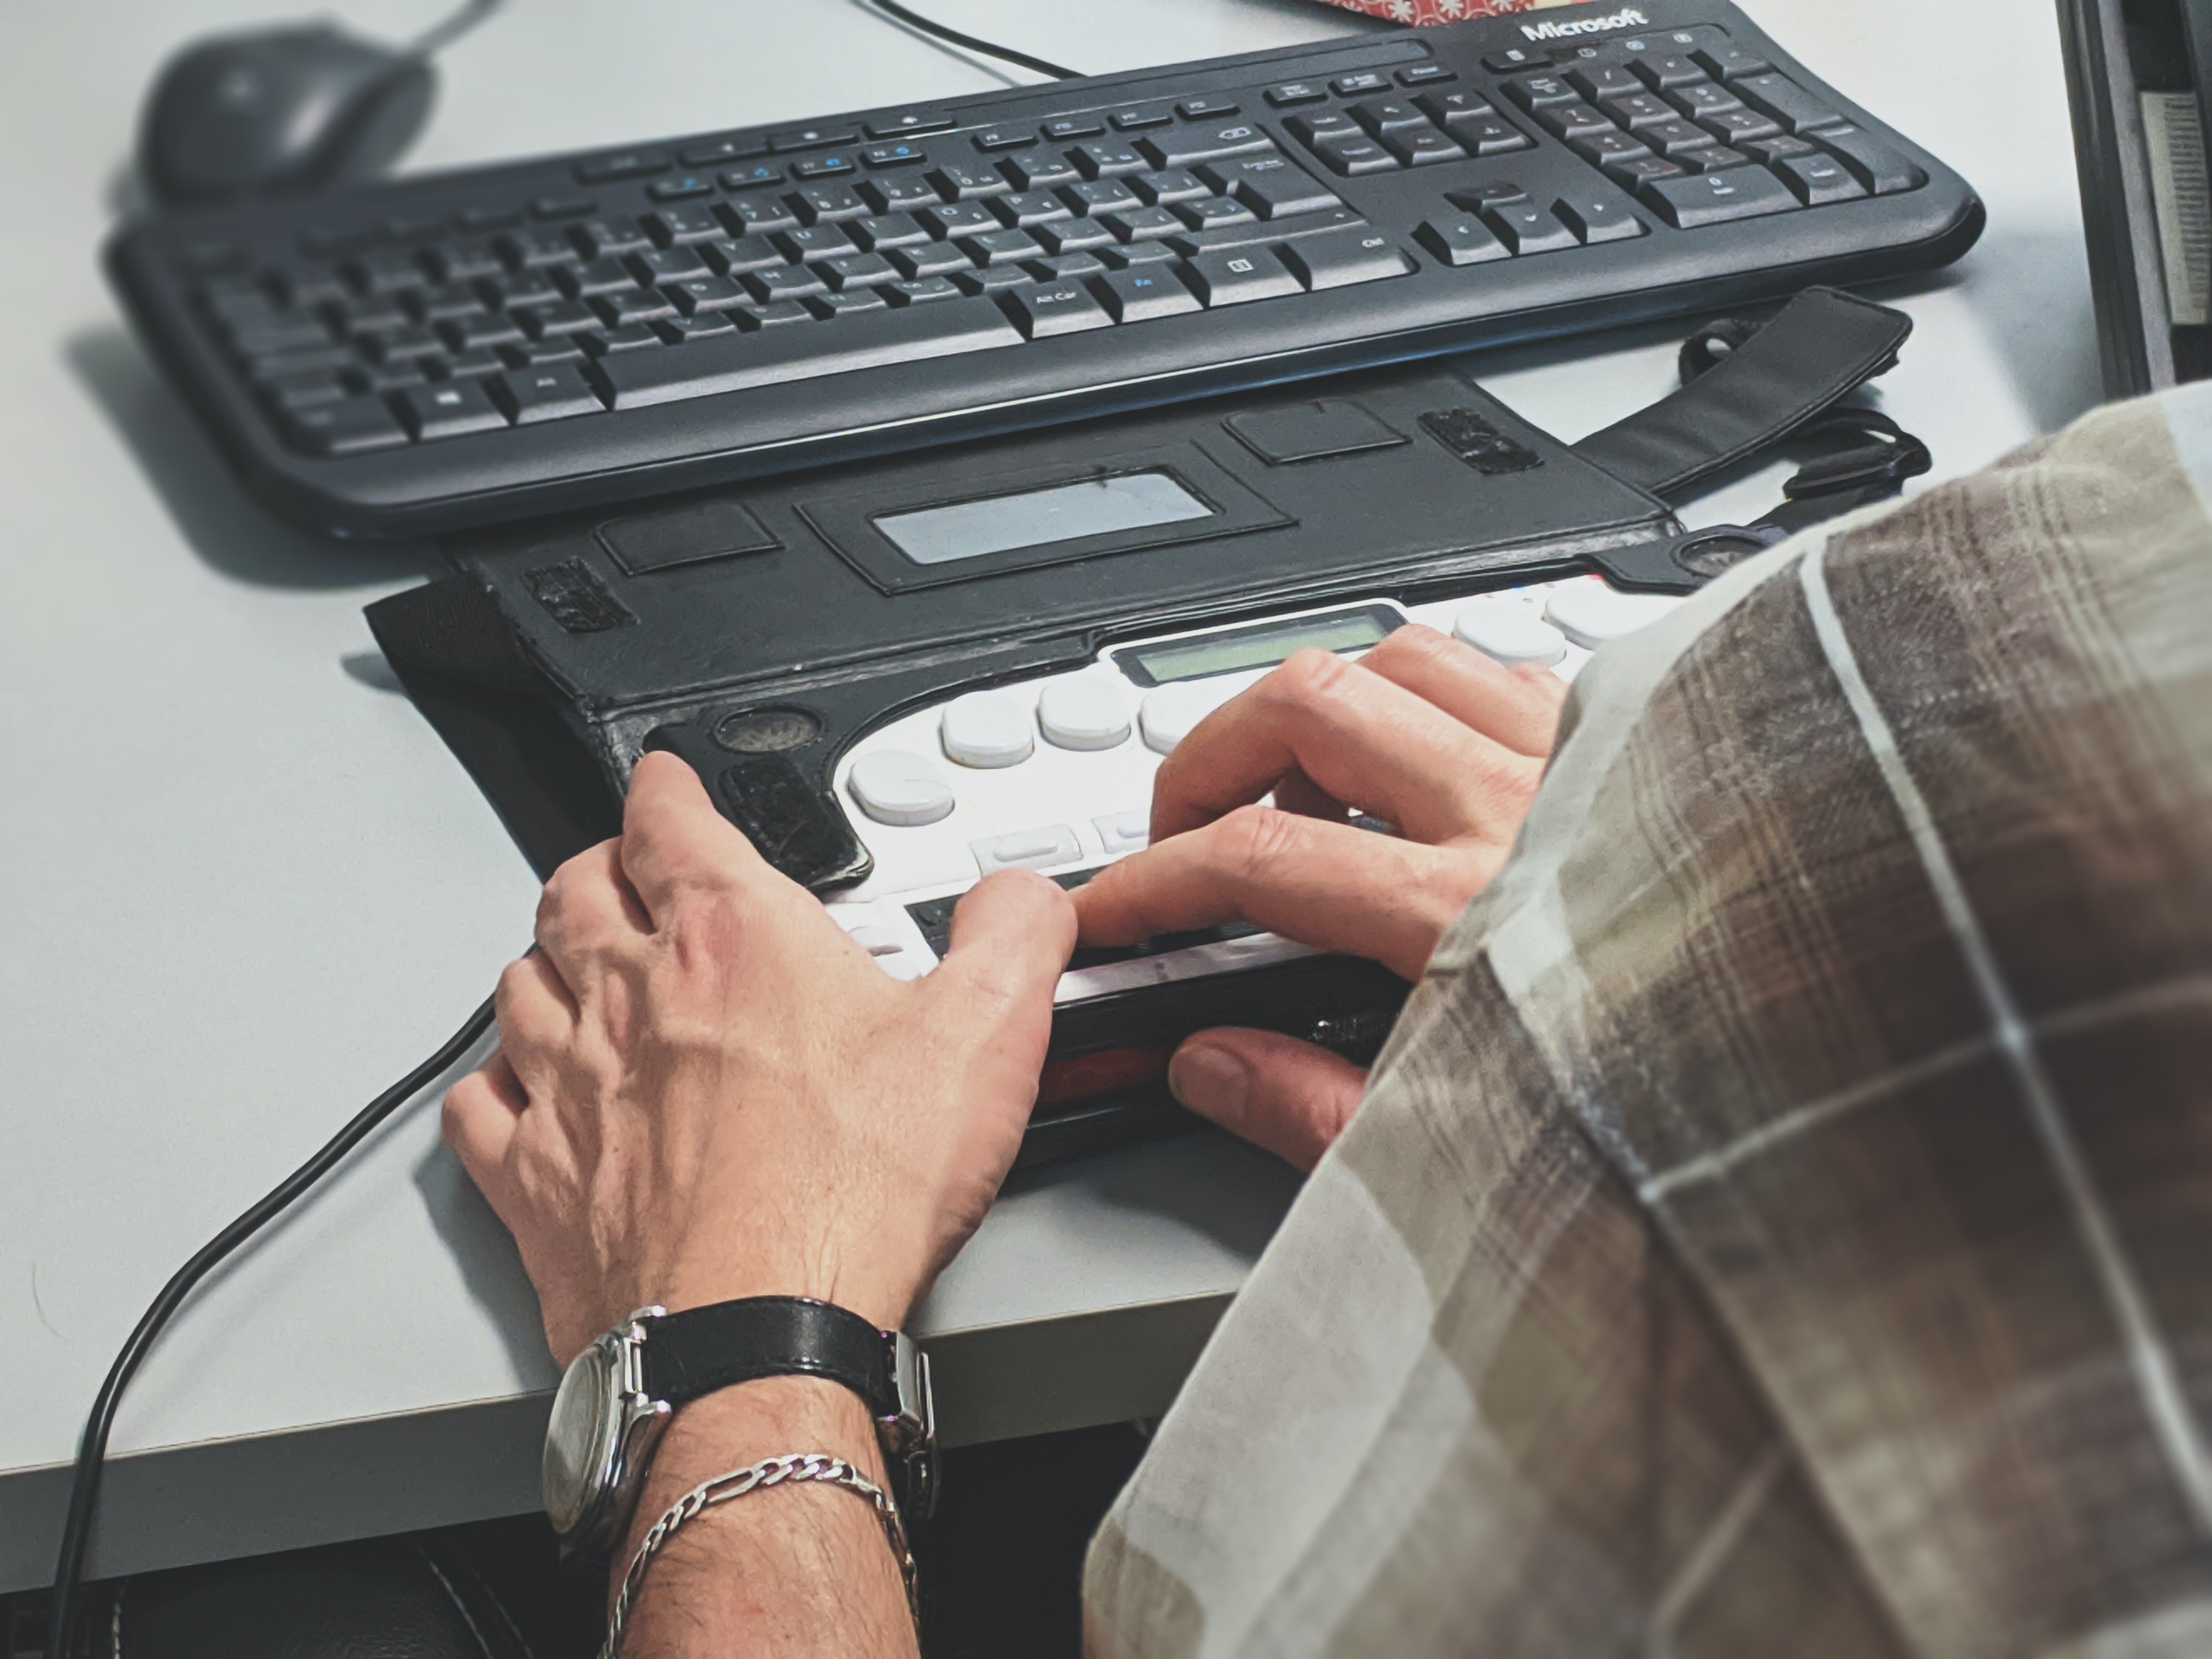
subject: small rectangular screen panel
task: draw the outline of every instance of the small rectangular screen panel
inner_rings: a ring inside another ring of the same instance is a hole
[[[877,530],[909,559],[921,565],[935,565],[1066,541],[1211,517],[1216,511],[1162,471],[1087,480],[1028,492],[888,515],[873,520]]]
[[[1299,650],[1310,647],[1335,652],[1362,650],[1380,643],[1403,619],[1382,606],[1363,609],[1292,619],[1281,623],[1238,629],[1115,653],[1116,663],[1141,684],[1159,684],[1274,665]]]

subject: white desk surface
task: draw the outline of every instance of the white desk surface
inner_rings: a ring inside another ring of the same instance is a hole
[[[185,40],[306,9],[290,3],[107,2],[9,9],[0,36],[0,1591],[47,1577],[80,1419],[117,1345],[173,1267],[454,1025],[526,938],[535,883],[466,776],[380,671],[360,609],[435,568],[422,545],[344,546],[280,526],[243,498],[122,326],[95,265],[141,97],[161,59]],[[513,1247],[438,1143],[434,1093],[191,1304],[158,1347],[122,1410],[95,1568],[125,1571],[529,1509],[550,1366]],[[2098,394],[2073,163],[2052,8],[2014,0],[1747,0],[1748,9],[1818,71],[1963,170],[1988,200],[1989,234],[1954,270],[1899,298],[1920,326],[1883,391],[1887,408],[1932,444],[1939,477],[1972,469],[2081,411]],[[1295,1188],[1270,1160],[1210,1135],[1105,1156],[1017,1184],[929,1303],[949,1439],[979,1439],[1158,1412]],[[838,0],[671,0],[646,10],[566,0],[516,0],[447,57],[438,115],[410,166],[437,167],[981,90],[999,77]],[[1296,42],[1368,26],[1298,0],[927,0],[944,21],[1100,72]],[[1494,390],[1563,438],[1577,438],[1669,389],[1674,330],[1493,353],[1471,365]],[[446,0],[350,0],[339,9],[359,31],[392,39],[427,24]],[[1703,522],[1754,514],[1774,498],[1771,475],[1704,509]]]

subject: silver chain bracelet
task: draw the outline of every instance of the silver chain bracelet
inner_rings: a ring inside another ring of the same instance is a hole
[[[911,1614],[916,1613],[916,1568],[896,1505],[888,1493],[848,1462],[819,1452],[776,1457],[710,1479],[690,1490],[662,1514],[646,1534],[626,1571],[611,1609],[606,1636],[598,1659],[617,1659],[630,1608],[653,1558],[678,1530],[709,1506],[730,1501],[764,1487],[798,1482],[814,1482],[840,1487],[866,1498],[872,1505],[899,1566]]]

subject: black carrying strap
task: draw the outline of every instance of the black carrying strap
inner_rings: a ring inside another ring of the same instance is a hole
[[[1686,383],[1678,392],[1576,444],[1577,453],[1656,495],[1668,498],[1776,443],[1893,365],[1913,325],[1903,313],[1830,288],[1802,291],[1762,326],[1730,320],[1706,325],[1684,349]]]
[[[652,1322],[644,1346],[643,1382],[647,1396],[678,1406],[737,1383],[781,1376],[812,1376],[840,1382],[861,1396],[873,1418],[896,1416],[899,1405],[890,1370],[891,1341],[860,1316],[827,1303],[799,1297],[757,1297],[721,1303],[667,1315]]]

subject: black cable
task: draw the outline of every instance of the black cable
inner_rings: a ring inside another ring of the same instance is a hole
[[[412,55],[422,58],[428,58],[483,21],[497,8],[502,0],[464,0],[459,9],[422,34],[407,49]]]
[[[112,1364],[87,1420],[80,1444],[50,1605],[46,1659],[71,1659],[83,1568],[97,1502],[103,1461],[120,1396],[161,1329],[204,1275],[317,1182],[397,1109],[447,1069],[491,1026],[494,1004],[488,999],[436,1052],[375,1098],[307,1161],[206,1244],[172,1277],[142,1318]]]
[[[1055,79],[1081,78],[1079,72],[1019,51],[994,44],[922,16],[896,0],[866,0],[873,8],[915,29],[963,49],[991,57]]]

